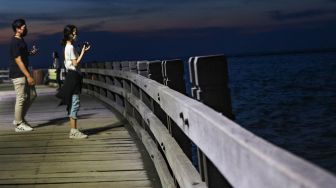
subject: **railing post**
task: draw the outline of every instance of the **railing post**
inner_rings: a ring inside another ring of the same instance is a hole
[[[200,101],[205,104],[229,118],[232,119],[234,118],[232,111],[231,102],[230,91],[228,87],[228,69],[226,57],[221,55],[219,56],[214,56],[192,57],[189,60],[189,74],[191,85],[191,90],[190,92],[193,98]],[[198,160],[199,170],[203,180],[207,183],[208,187],[212,188],[219,187],[231,187],[228,181],[222,175],[209,159],[205,155],[198,147],[197,155],[198,153]]]
[[[106,83],[106,76],[104,75],[99,74],[98,77],[98,81],[102,83]],[[107,92],[105,88],[101,88],[99,89],[100,91],[100,95],[104,96],[105,97],[107,96]],[[105,69],[105,62],[99,62],[98,64],[98,68],[101,69]]]
[[[108,90],[107,89],[106,97],[110,99],[115,102],[116,98],[114,93]],[[106,83],[110,85],[114,85],[114,78],[111,76],[106,76],[105,79]],[[105,62],[105,68],[106,70],[110,70],[113,69],[113,62]]]
[[[176,59],[172,60],[163,60],[161,66],[162,70],[163,84],[174,90],[186,95],[186,91],[184,81],[184,66],[182,60]],[[187,137],[175,122],[171,120],[171,119],[168,115],[167,118],[167,123],[168,129],[170,133],[175,139],[188,158],[192,161],[192,144],[191,140]]]
[[[162,70],[163,80],[163,84],[174,90],[179,92],[183,94],[186,94],[186,91],[183,77],[184,75],[184,68],[183,63],[181,60],[177,59],[175,60],[168,60],[162,61]]]
[[[146,77],[156,81],[161,84],[163,84],[163,78],[162,74],[161,61],[156,60],[154,61],[144,61],[138,62],[138,73]],[[154,113],[167,128],[167,117],[165,113],[161,108],[160,105],[156,103],[153,99],[150,99],[150,107]]]
[[[133,107],[133,117],[138,123],[141,126],[146,130],[149,129],[146,126],[146,124],[141,115],[137,109]],[[142,93],[139,87],[135,84],[131,82],[130,83],[131,87],[131,91],[132,95],[136,97],[141,100],[142,100]],[[129,61],[129,71],[137,74],[138,70],[137,69],[137,61]]]
[[[138,73],[152,79],[177,91],[183,94],[187,91],[185,89],[183,75],[184,71],[183,62],[180,60],[176,59],[174,60],[156,61],[142,62],[138,62]],[[181,148],[191,161],[192,159],[192,145],[190,140],[176,124],[175,122],[171,120],[161,108],[158,104],[151,100],[151,108],[155,114],[167,128],[171,134],[179,144]]]
[[[118,105],[122,107],[125,107],[125,101],[123,97],[118,94],[115,94],[115,100],[117,104]],[[115,77],[114,80],[114,85],[120,88],[124,88],[122,79]],[[116,70],[121,70],[121,63],[119,62],[113,62],[113,69]]]

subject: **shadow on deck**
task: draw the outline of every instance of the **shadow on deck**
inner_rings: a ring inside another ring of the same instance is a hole
[[[43,87],[38,87],[38,97],[29,112],[26,118],[35,129],[33,132],[23,133],[15,133],[12,123],[14,111],[14,92],[0,90],[0,186],[13,187],[21,186],[24,187],[72,187],[76,186],[89,187],[161,187],[160,181],[151,160],[146,151],[122,117],[96,100],[84,95],[81,97],[81,109],[79,113],[79,119],[78,123],[80,128],[89,135],[89,138],[84,140],[72,140],[68,138],[69,129],[68,120],[66,116],[65,106],[57,106],[58,100],[54,97],[55,89]]]

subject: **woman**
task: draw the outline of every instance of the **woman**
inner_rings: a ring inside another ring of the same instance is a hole
[[[76,139],[86,138],[89,136],[77,130],[77,114],[79,109],[80,103],[80,96],[82,85],[82,77],[79,66],[82,59],[85,53],[90,49],[90,45],[87,44],[82,47],[80,54],[77,53],[73,45],[77,38],[77,30],[76,26],[72,25],[67,25],[64,29],[64,36],[62,40],[62,46],[64,46],[64,63],[67,73],[63,86],[57,94],[56,96],[62,100],[60,104],[66,104],[71,128],[69,138]]]

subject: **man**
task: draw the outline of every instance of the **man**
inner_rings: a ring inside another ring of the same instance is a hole
[[[15,34],[11,39],[10,48],[10,59],[9,76],[12,80],[16,94],[15,113],[15,119],[12,123],[16,126],[15,129],[16,132],[22,132],[31,131],[34,129],[26,122],[25,117],[29,108],[36,97],[35,82],[33,78],[28,70],[29,62],[28,55],[34,55],[38,52],[34,45],[32,51],[28,51],[27,45],[23,38],[27,35],[28,30],[24,19],[18,19],[13,21],[12,28]]]

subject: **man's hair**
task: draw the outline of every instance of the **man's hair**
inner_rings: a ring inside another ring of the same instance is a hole
[[[22,26],[26,24],[24,19],[17,19],[13,21],[12,26],[13,31],[14,31],[15,33],[17,28],[21,28]]]

